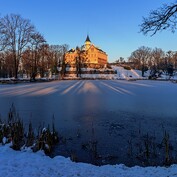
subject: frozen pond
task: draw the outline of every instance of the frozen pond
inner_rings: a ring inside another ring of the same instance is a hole
[[[130,139],[137,138],[140,133],[143,134],[149,133],[155,136],[159,139],[162,138],[164,130],[168,131],[173,139],[177,139],[177,84],[164,81],[131,81],[97,80],[80,80],[78,81],[61,81],[41,83],[35,83],[11,85],[0,85],[0,109],[1,117],[5,119],[12,103],[14,104],[19,114],[23,119],[26,125],[30,120],[36,128],[41,124],[47,125],[52,123],[52,118],[54,114],[55,125],[59,133],[66,137],[66,141],[65,145],[55,149],[55,154],[61,154],[67,156],[74,154],[77,156],[79,161],[92,161],[91,156],[88,152],[87,142],[92,141],[98,141],[97,148],[102,163],[113,163],[117,162],[122,163],[131,164],[126,156],[130,143],[128,143]],[[87,152],[85,152],[84,148],[86,148]]]

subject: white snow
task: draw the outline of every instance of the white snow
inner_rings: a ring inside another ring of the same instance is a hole
[[[109,79],[113,80],[117,79],[124,80],[143,79],[147,79],[149,75],[149,71],[145,72],[145,77],[142,77],[142,72],[140,70],[136,70],[132,69],[131,70],[127,70],[122,67],[118,66],[112,66],[112,69],[102,68],[104,69],[102,69],[97,70],[102,72],[105,71],[117,71],[117,74],[81,74],[81,78],[98,79]],[[65,79],[77,79],[76,74],[67,74],[67,78],[66,76]],[[82,68],[82,71],[91,71],[96,70],[93,68]],[[75,71],[75,68],[70,67],[70,69],[68,66],[67,71]]]
[[[2,142],[4,144],[6,144],[7,140],[7,138],[5,137],[3,137]]]
[[[10,148],[9,144],[4,146],[0,146],[0,176],[5,177],[61,177],[65,176],[66,177],[79,177],[77,176],[84,177],[165,177],[170,176],[168,177],[173,177],[177,176],[177,165],[173,165],[169,167],[145,167],[145,168],[137,166],[129,168],[122,164],[118,165],[112,165],[96,166],[89,164],[72,162],[69,158],[66,158],[61,156],[57,156],[53,158],[53,159],[47,156],[41,151],[34,153],[29,149],[25,149],[21,151],[15,151]]]
[[[43,128],[42,133],[44,133],[48,130],[46,128]]]
[[[122,67],[118,66],[112,66],[112,69],[116,71],[117,71],[117,79],[128,79],[126,80],[133,79],[147,79],[148,75],[149,77],[149,72],[145,72],[145,77],[142,77],[142,72],[140,70],[130,69],[132,70],[127,70]]]
[[[142,71],[134,69],[128,70],[123,67],[119,66],[117,66],[111,65],[112,69],[106,68],[97,69],[91,68],[81,68],[82,71],[89,71],[102,72],[111,71],[115,71],[118,73],[116,74],[81,74],[81,78],[90,79],[100,79],[117,80],[143,80],[141,79],[145,80],[149,78],[147,77],[150,76],[150,70],[149,70],[144,73],[144,77],[142,77]],[[166,73],[161,73],[163,74],[159,77],[155,79],[157,80],[168,80],[177,81],[177,73],[174,72],[174,75],[172,76],[167,75]],[[42,81],[51,80],[56,80],[60,77],[57,75],[51,75],[50,77],[36,78],[38,80],[44,80]],[[76,74],[68,74],[63,78],[68,79],[79,79]],[[7,81],[12,81],[16,78],[0,78],[0,82]],[[75,72],[77,68],[73,67],[66,67],[66,71],[70,71]],[[31,79],[26,77],[22,78],[18,78],[18,80],[24,81],[28,81]],[[58,66],[58,71],[61,71],[61,67],[59,68]]]

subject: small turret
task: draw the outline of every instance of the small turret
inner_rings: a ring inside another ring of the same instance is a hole
[[[91,41],[89,37],[89,35],[87,35],[87,37],[85,41],[86,42],[90,42],[91,44]]]
[[[91,42],[88,34],[87,37],[85,41],[85,49],[88,50],[90,48]]]

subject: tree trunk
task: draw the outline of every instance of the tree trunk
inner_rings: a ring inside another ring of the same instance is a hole
[[[16,80],[17,78],[18,71],[17,60],[16,51],[13,51],[14,61],[14,76]]]

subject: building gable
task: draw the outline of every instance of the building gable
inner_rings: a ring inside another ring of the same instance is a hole
[[[99,48],[97,47],[93,44],[91,44],[90,38],[87,36],[85,43],[85,46],[83,50],[82,51],[86,56],[87,59],[86,59],[84,63],[97,64],[103,65],[107,64],[107,56],[106,52],[105,52]],[[72,49],[68,51],[65,56],[66,62],[67,63],[74,64],[76,61],[75,60],[77,56],[78,55],[76,50],[74,49]]]

